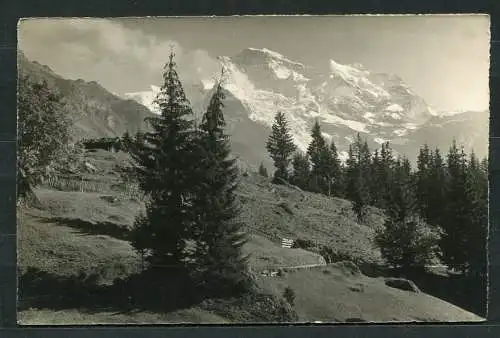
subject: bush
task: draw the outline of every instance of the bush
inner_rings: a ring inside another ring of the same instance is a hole
[[[264,163],[261,163],[258,169],[259,174],[264,177],[268,178],[269,177],[267,169],[263,164]]]
[[[293,307],[294,306],[295,298],[295,291],[291,288],[287,286],[284,291],[283,294],[283,296],[288,303]]]
[[[313,241],[312,240],[299,238],[294,242],[293,247],[293,248],[297,248],[306,249],[311,248],[315,246]]]
[[[229,298],[208,299],[199,304],[202,309],[215,313],[223,317],[227,318],[233,322],[241,323],[288,322],[295,322],[299,319],[297,314],[290,304],[283,299],[269,294],[262,293],[257,290],[252,290],[239,297]]]
[[[349,254],[344,252],[340,252],[334,249],[333,247],[325,245],[322,245],[319,250],[319,254],[323,257],[328,264],[337,262],[346,261],[352,261],[357,264],[363,263],[357,259]]]
[[[431,227],[418,218],[413,218],[405,221],[396,221],[389,219],[385,222],[385,226],[383,230],[378,231],[375,238],[375,243],[380,247],[382,256],[387,262],[397,268],[406,269],[424,267],[437,257],[439,248],[438,244],[441,237],[441,233],[437,228]]]

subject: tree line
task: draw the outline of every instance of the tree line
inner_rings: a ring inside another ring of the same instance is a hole
[[[379,149],[370,150],[367,143],[359,134],[349,146],[346,162],[340,161],[335,142],[328,143],[317,120],[311,130],[311,141],[306,152],[300,152],[294,142],[284,114],[278,111],[266,146],[276,168],[272,180],[278,184],[288,181],[304,190],[352,200],[352,208],[360,222],[365,222],[369,205],[385,210],[386,218],[383,231],[379,231],[376,237],[376,243],[381,249],[383,257],[392,265],[405,268],[420,267],[440,260],[451,268],[465,273],[484,274],[486,267],[486,245],[488,218],[488,163],[486,158],[481,160],[472,152],[468,154],[453,141],[444,159],[439,149],[430,149],[427,143],[420,148],[415,169],[406,156],[395,155],[388,142],[383,143]],[[262,164],[259,170],[264,176],[268,174]]]

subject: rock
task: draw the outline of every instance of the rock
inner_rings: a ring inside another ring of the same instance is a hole
[[[405,291],[413,292],[415,293],[419,293],[420,291],[419,289],[414,282],[406,279],[400,278],[385,278],[385,285]]]

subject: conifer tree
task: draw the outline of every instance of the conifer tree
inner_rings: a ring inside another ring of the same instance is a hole
[[[439,149],[437,147],[430,157],[430,163],[427,177],[428,181],[427,187],[428,187],[426,219],[427,223],[434,226],[441,226],[446,218],[447,202],[446,189],[447,183],[446,166],[441,156]]]
[[[394,174],[391,183],[391,203],[387,210],[389,217],[396,221],[404,221],[411,217],[415,216],[418,212],[418,207],[411,175],[411,168],[409,160],[406,158],[398,158],[395,163]]]
[[[125,151],[129,151],[130,147],[132,146],[133,140],[128,130],[126,130],[123,135],[121,141],[123,150]]]
[[[467,180],[467,160],[464,151],[460,151],[454,140],[447,156],[447,174],[448,178],[446,192],[446,217],[444,217],[442,225],[445,233],[441,243],[444,262],[450,267],[461,271],[465,273],[467,269],[467,254],[465,250],[467,238],[468,218],[468,208],[466,188]]]
[[[200,136],[199,143],[203,153],[200,163],[202,176],[200,187],[196,192],[197,196],[194,204],[196,212],[196,226],[193,233],[196,244],[192,274],[198,288],[211,296],[233,295],[246,291],[249,285],[249,279],[247,273],[246,258],[242,254],[241,249],[246,240],[242,230],[242,225],[236,218],[239,212],[234,191],[237,187],[238,173],[235,160],[230,158],[230,148],[228,136],[224,132],[225,124],[223,109],[223,101],[225,97],[221,83],[223,74],[211,99],[200,126]]]
[[[364,220],[366,213],[366,207],[370,202],[370,187],[369,183],[370,177],[370,152],[367,143],[363,142],[359,134],[358,134],[355,142],[349,146],[348,158],[346,162],[346,197],[353,202],[353,209],[357,216],[360,222]]]
[[[268,173],[267,169],[262,162],[261,162],[259,166],[258,171],[260,175],[267,178],[269,176]]]
[[[468,270],[467,272],[479,277],[484,277],[486,272],[487,254],[488,212],[488,181],[487,176],[475,154],[472,152],[469,158],[469,163],[466,175],[466,200],[469,224],[466,230],[466,243],[465,250],[467,258],[467,264]]]
[[[186,253],[186,246],[193,220],[192,207],[197,175],[196,167],[198,163],[196,149],[194,141],[196,137],[193,126],[193,114],[178,76],[174,59],[174,53],[172,52],[166,65],[163,76],[164,82],[156,100],[161,111],[160,115],[149,119],[153,131],[137,135],[137,141],[132,154],[135,164],[136,177],[140,187],[147,197],[145,216],[137,217],[132,243],[138,251],[147,253],[147,260],[152,268],[174,277],[187,276]]]
[[[389,142],[385,142],[387,143],[382,144],[380,155],[381,167],[381,171],[380,176],[376,179],[381,181],[380,182],[381,207],[384,209],[387,209],[391,201],[391,197],[390,183],[393,179],[394,163],[394,159],[392,151]]]
[[[291,157],[295,151],[296,147],[293,141],[293,138],[290,132],[285,116],[282,112],[278,112],[275,117],[275,121],[272,127],[272,132],[267,141],[266,146],[271,158],[273,159],[276,170],[274,174],[274,182],[280,184],[281,179],[285,181],[289,179],[289,174],[288,169],[291,161]]]
[[[309,159],[308,155],[300,152],[296,152],[293,157],[292,164],[293,169],[291,179],[292,183],[302,189],[308,189],[310,181],[310,166]]]
[[[380,158],[380,154],[378,149],[376,149],[373,155],[371,160],[370,175],[372,179],[369,183],[370,188],[371,204],[376,207],[383,208],[385,207],[383,200],[382,190],[383,188],[382,184],[383,170],[382,163]]]
[[[325,194],[330,195],[333,176],[334,164],[332,153],[327,144],[325,139],[322,135],[319,123],[316,121],[312,129],[311,134],[312,140],[308,147],[307,152],[312,165],[311,174],[311,178],[314,191]]]
[[[341,162],[339,158],[337,148],[333,140],[331,141],[330,148],[330,172],[329,176],[331,184],[331,193],[339,197],[342,195],[342,173]]]
[[[431,160],[432,162],[431,154],[427,143],[419,150],[419,154],[417,158],[417,171],[415,175],[416,181],[416,195],[418,203],[418,207],[420,214],[426,222],[430,222],[430,211],[431,205],[429,204],[430,200],[430,188],[431,180],[430,182]]]
[[[418,215],[418,207],[412,179],[410,162],[405,158],[399,159],[395,162],[394,173],[391,182],[391,202],[386,210],[387,218],[385,222],[383,231],[378,231],[375,240],[381,250],[383,258],[395,266],[405,270],[418,268],[422,268],[432,259],[436,256],[438,249],[438,243],[441,234],[433,228],[429,228],[425,222]]]

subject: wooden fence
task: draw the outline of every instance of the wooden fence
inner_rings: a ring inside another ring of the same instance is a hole
[[[138,185],[132,182],[123,182],[118,180],[108,181],[110,182],[89,179],[79,175],[68,175],[62,176],[55,176],[45,180],[42,185],[55,190],[66,191],[92,193],[117,193],[124,196],[132,198],[140,198],[142,195]]]

